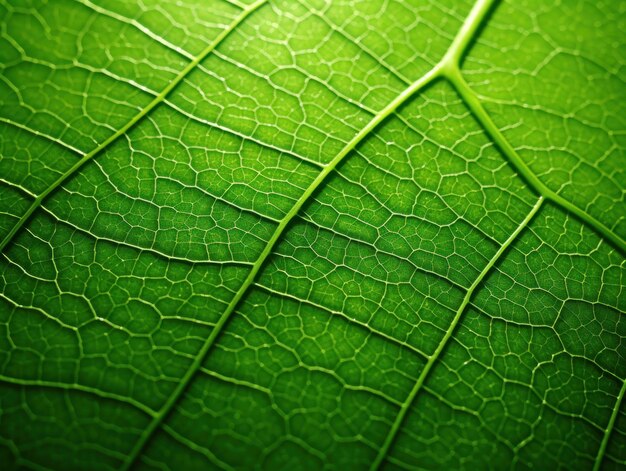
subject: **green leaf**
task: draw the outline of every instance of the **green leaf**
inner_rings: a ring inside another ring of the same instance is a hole
[[[331,0],[80,1],[6,0],[0,2],[0,447],[2,469],[459,469],[622,469],[626,464],[626,123],[626,2],[467,1]]]

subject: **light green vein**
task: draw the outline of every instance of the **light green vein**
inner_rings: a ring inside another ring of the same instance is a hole
[[[119,402],[125,403],[143,412],[149,416],[154,416],[156,411],[142,403],[134,399],[117,394],[108,392],[95,388],[76,383],[66,383],[42,380],[29,380],[0,375],[0,382],[14,385],[56,389],[67,392],[72,391],[78,391],[84,393]]]
[[[594,464],[593,471],[599,471],[610,440],[611,434],[613,430],[620,410],[621,404],[626,393],[626,380],[624,380],[620,391],[612,412],[612,414],[608,423]]]
[[[32,198],[36,197],[36,195],[26,188],[18,184],[12,182],[1,177],[0,178],[0,182],[8,187],[9,187],[20,192],[28,197],[32,197]],[[8,214],[10,213],[6,213],[4,214]]]
[[[7,125],[12,126],[30,134],[34,135],[41,138],[63,147],[68,150],[79,155],[84,155],[84,152],[66,143],[60,139],[53,137],[50,135],[36,130],[31,128],[26,125],[5,118],[0,116],[0,123],[3,123]]]
[[[194,60],[193,55],[181,48],[171,43],[148,28],[135,19],[130,19],[105,8],[99,5],[97,5],[88,0],[82,0],[81,3],[94,11],[124,24],[130,25],[150,38],[165,47],[179,54],[189,60]]]
[[[304,306],[308,306],[316,309],[330,316],[335,316],[340,317],[350,324],[360,327],[369,334],[385,340],[396,346],[410,350],[424,359],[428,357],[425,353],[409,343],[398,339],[382,331],[379,331],[370,326],[367,322],[360,321],[341,311],[331,309],[308,299],[301,299],[288,293],[273,289],[269,286],[257,282],[255,286],[260,289],[276,296],[291,300]]]
[[[187,65],[153,100],[122,127],[90,152],[86,154],[44,191],[38,195],[27,210],[0,243],[0,253],[6,247],[16,234],[24,225],[35,211],[52,192],[59,187],[82,167],[123,135],[149,113],[168,96],[170,92],[188,76],[206,56],[210,54],[242,21],[264,4],[268,0],[259,0],[250,6],[226,28],[197,56],[191,61]]]
[[[241,286],[217,322],[215,327],[197,355],[196,359],[178,384],[177,388],[166,402],[153,421],[147,428],[121,469],[126,470],[134,463],[149,439],[174,406],[201,365],[223,328],[250,286],[254,283],[255,278],[289,224],[328,176],[350,152],[383,121],[408,100],[417,92],[439,77],[439,68],[434,68],[407,88],[374,117],[370,122],[355,135],[320,173],[300,197],[280,222]]]
[[[564,198],[546,186],[525,163],[492,120],[480,102],[476,93],[472,90],[463,77],[458,67],[444,69],[444,74],[458,92],[477,120],[500,148],[505,156],[516,170],[531,186],[536,192],[569,212],[594,229],[601,235],[613,244],[621,253],[626,254],[626,241],[589,213]]]
[[[593,228],[616,246],[622,253],[626,253],[626,241],[601,222],[584,210],[559,195],[544,185],[541,181],[526,165],[492,121],[482,106],[477,96],[465,82],[460,71],[460,65],[463,55],[470,46],[479,27],[493,7],[495,0],[478,0],[443,59],[438,66],[442,74],[458,91],[470,109],[481,124],[500,148],[513,166],[537,192],[569,212],[577,216],[584,223]],[[368,55],[377,60],[396,77],[403,82],[408,83],[406,78],[396,70],[385,63],[382,59],[378,58],[360,44],[358,44]],[[325,21],[329,24],[326,19],[320,16]]]
[[[495,0],[478,0],[474,5],[445,55],[442,61],[443,72],[446,73],[449,69],[457,70],[464,54],[475,38],[479,28],[493,7]]]
[[[503,244],[483,269],[479,275],[467,291],[451,323],[436,349],[429,358],[426,364],[411,391],[402,405],[398,414],[376,458],[371,467],[371,470],[377,470],[385,458],[399,431],[410,408],[423,385],[429,373],[445,348],[455,329],[458,324],[476,289],[485,278],[492,268],[502,255],[522,231],[526,227],[543,204],[544,199],[541,195],[533,207],[516,229]]]
[[[201,446],[179,433],[174,429],[166,425],[163,428],[164,432],[168,434],[172,439],[178,442],[182,445],[204,456],[218,469],[229,471],[235,471],[235,468],[232,467],[227,463],[218,459],[216,455],[212,453],[210,449]]]
[[[121,469],[128,470],[139,457],[150,438],[170,412],[184,392],[194,375],[201,367],[202,363],[219,335],[239,303],[255,280],[257,275],[291,221],[325,180],[352,150],[382,122],[419,91],[442,75],[442,69],[446,64],[441,62],[422,77],[410,85],[383,109],[363,128],[357,133],[318,175],[280,222],[241,286],[218,321],[190,367],[180,381],[176,389],[146,429],[134,447]],[[460,31],[458,36],[474,34],[479,24],[491,7],[493,0],[479,0],[473,8]],[[459,39],[457,35],[452,46],[460,50],[459,55],[471,39]],[[449,51],[445,57],[450,56]]]
[[[377,470],[385,459],[403,423],[405,416],[419,391],[425,379],[453,332],[462,314],[472,295],[473,291],[500,256],[530,220],[542,204],[543,198],[539,198],[537,204],[522,223],[503,245],[479,275],[473,284],[469,288],[446,333],[435,351],[429,358],[417,381],[404,402],[386,438],[370,468],[372,470]],[[450,76],[450,70],[458,70],[458,65],[465,51],[475,36],[476,32],[493,6],[493,0],[477,0],[472,9],[442,60],[435,69],[445,77]]]

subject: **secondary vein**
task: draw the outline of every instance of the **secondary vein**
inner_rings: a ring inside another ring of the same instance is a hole
[[[478,0],[471,11],[443,60],[422,77],[411,84],[374,117],[368,124],[357,133],[318,175],[280,222],[242,284],[221,316],[190,367],[180,381],[172,394],[141,436],[121,468],[124,471],[129,469],[141,453],[146,444],[183,394],[209,352],[215,341],[248,290],[289,224],[328,176],[351,151],[382,122],[420,90],[442,76],[450,61],[449,57],[457,58],[461,55],[470,42],[473,36],[495,0]]]
[[[3,383],[22,386],[56,389],[63,391],[76,391],[127,404],[141,411],[151,417],[155,415],[156,411],[142,403],[132,398],[113,393],[107,392],[94,387],[87,386],[77,383],[66,383],[43,380],[33,380],[17,378],[4,375],[0,375],[0,383]]]
[[[567,211],[575,215],[585,224],[597,231],[618,248],[622,253],[626,254],[626,241],[586,211],[572,203],[547,187],[529,168],[502,134],[486,112],[475,93],[465,81],[460,70],[460,65],[463,55],[470,46],[475,35],[481,23],[492,8],[496,0],[479,0],[473,8],[440,64],[442,76],[452,84],[457,90],[472,113],[500,148],[511,164],[535,191]],[[367,54],[380,62],[382,66],[398,79],[407,84],[411,83],[402,74],[373,54],[361,44],[355,43]],[[337,30],[341,34],[347,37],[342,31]]]
[[[382,110],[344,146],[340,152],[326,165],[279,223],[269,240],[239,289],[225,310],[220,317],[210,335],[203,345],[191,366],[181,380],[173,393],[157,415],[142,435],[122,469],[127,470],[137,458],[152,435],[169,413],[186,389],[191,380],[200,367],[212,346],[241,300],[255,280],[257,275],[291,221],[325,180],[328,176],[350,152],[383,121],[415,94],[440,76],[440,70],[436,67],[409,86],[393,100]]]
[[[52,192],[60,186],[88,162],[98,155],[136,124],[166,98],[172,90],[178,86],[198,65],[204,59],[245,19],[268,0],[259,0],[250,6],[213,40],[202,52],[191,61],[187,65],[152,101],[123,126],[94,149],[82,157],[52,184],[36,197],[27,210],[0,243],[0,253],[6,247],[35,211]]]
[[[477,120],[496,143],[510,163],[536,192],[577,217],[607,239],[622,253],[626,255],[626,241],[607,226],[586,211],[561,196],[546,186],[526,164],[493,121],[482,105],[476,94],[467,83],[458,68],[454,68],[445,71],[446,77],[455,88]]]
[[[477,288],[503,254],[532,219],[544,202],[544,198],[542,195],[531,210],[517,228],[503,244],[483,269],[479,275],[467,291],[451,323],[436,349],[430,357],[421,372],[413,388],[402,405],[398,414],[377,456],[370,469],[375,470],[379,468],[385,458],[399,431],[410,408],[423,385],[429,373],[445,348],[471,299],[473,294]]]
[[[618,396],[608,423],[594,464],[593,471],[599,471],[601,467],[615,423],[620,410],[621,404],[626,394],[626,380],[624,380]]]

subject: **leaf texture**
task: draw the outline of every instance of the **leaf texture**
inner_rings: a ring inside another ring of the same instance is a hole
[[[0,459],[4,469],[99,469],[622,469],[626,464],[626,202],[626,3],[511,1],[281,0],[3,1],[0,7]]]

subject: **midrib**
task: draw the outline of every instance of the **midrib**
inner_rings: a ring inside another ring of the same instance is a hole
[[[619,414],[622,402],[626,394],[626,379],[623,380],[621,388],[613,408],[612,413],[604,433],[594,464],[593,471],[598,471],[601,469],[602,463],[608,447],[613,430]]]

